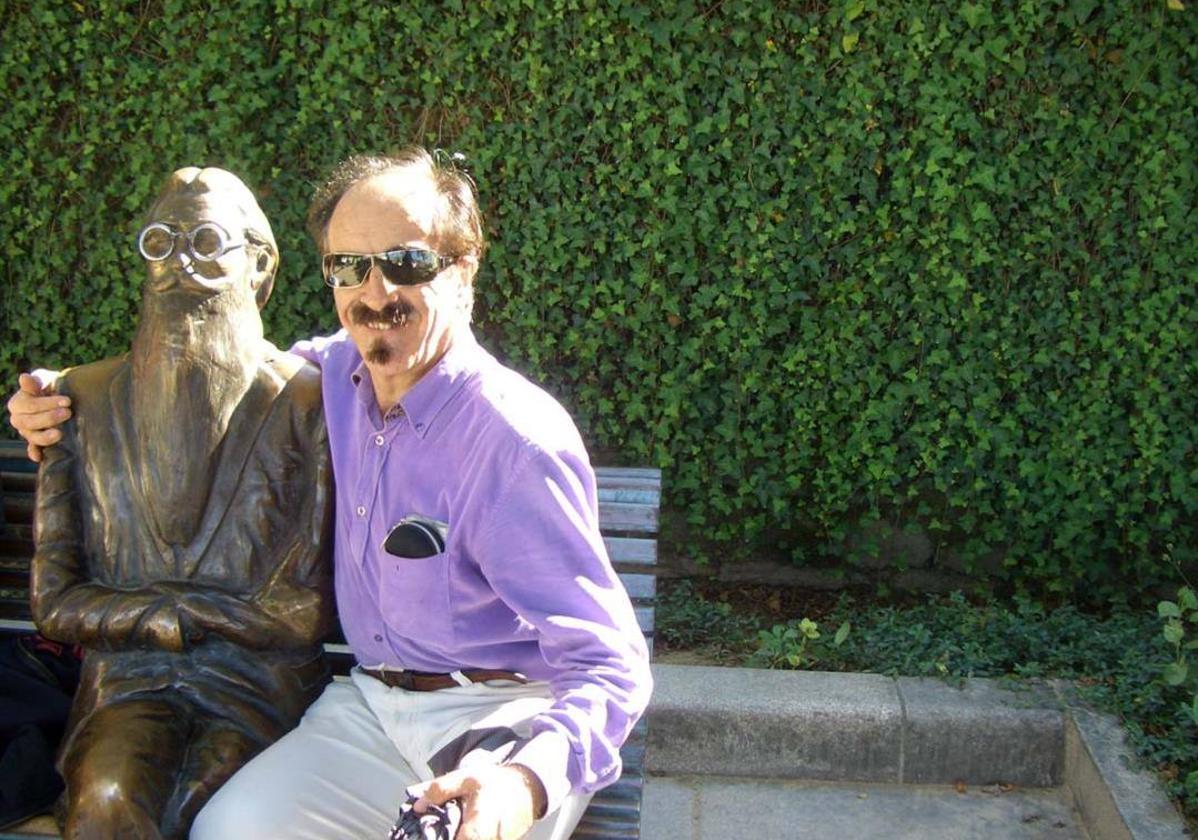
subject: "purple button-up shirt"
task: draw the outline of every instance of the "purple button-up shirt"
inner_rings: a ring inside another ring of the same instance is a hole
[[[651,686],[646,647],[627,595],[610,564],[598,528],[596,483],[583,442],[566,411],[541,389],[499,363],[468,334],[458,336],[450,352],[401,399],[401,408],[381,417],[367,370],[345,332],[297,344],[292,350],[320,366],[336,487],[335,582],[340,623],[359,663],[437,672],[476,668],[506,669],[549,682],[555,703],[533,720],[533,738],[511,759],[531,768],[544,783],[552,812],[568,791],[589,792],[617,779],[621,767],[618,750],[648,702]],[[448,525],[445,552],[424,559],[399,559],[381,550],[390,528],[410,514],[428,517]]]

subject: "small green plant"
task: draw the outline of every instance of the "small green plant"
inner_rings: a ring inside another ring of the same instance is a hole
[[[1188,659],[1189,653],[1198,649],[1198,638],[1186,639],[1188,624],[1192,633],[1198,631],[1198,596],[1189,586],[1183,586],[1178,593],[1177,601],[1161,601],[1157,607],[1158,616],[1165,621],[1162,633],[1166,641],[1172,646],[1174,659],[1165,666],[1162,677],[1166,685],[1185,688],[1188,696],[1185,712],[1198,727],[1198,667]],[[1198,771],[1195,770],[1193,782],[1198,786]]]
[[[819,664],[827,664],[833,657],[834,650],[840,647],[849,636],[851,625],[847,620],[840,625],[829,645],[820,632],[816,622],[808,618],[776,625],[768,630],[758,632],[758,647],[749,660],[750,664],[774,668],[810,669]]]
[[[1198,663],[1191,661],[1191,653],[1198,650],[1198,638],[1186,636],[1198,632],[1198,596],[1190,586],[1181,586],[1176,601],[1162,601],[1158,603],[1157,615],[1165,621],[1161,633],[1171,647],[1173,659],[1161,669],[1161,678],[1166,686],[1181,690],[1183,699],[1176,717],[1177,726],[1184,730],[1189,723],[1198,728]],[[1198,768],[1188,772],[1174,789],[1188,811],[1198,810]],[[1193,736],[1184,736],[1193,744]]]

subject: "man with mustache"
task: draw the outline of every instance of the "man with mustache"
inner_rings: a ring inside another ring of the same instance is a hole
[[[308,219],[343,331],[292,348],[320,366],[336,480],[336,590],[342,626],[358,663],[349,681],[331,684],[295,730],[244,768],[199,815],[192,837],[384,837],[408,788],[418,795],[416,812],[454,800],[461,803],[460,838],[568,838],[592,793],[620,776],[619,747],[646,706],[651,686],[645,646],[626,594],[610,566],[598,529],[595,479],[582,440],[566,412],[547,394],[495,360],[477,343],[470,328],[474,278],[487,243],[470,180],[417,148],[389,157],[355,157],[336,169],[314,199]],[[45,431],[58,398],[24,394],[10,400],[13,423],[33,446],[52,442]]]
[[[236,769],[295,725],[328,677],[318,646],[331,624],[332,593],[327,551],[332,521],[331,476],[317,370],[265,341],[258,309],[270,295],[278,259],[273,235],[250,190],[228,171],[192,168],[177,170],[167,181],[138,240],[147,271],[140,320],[130,353],[70,370],[57,383],[75,411],[60,444],[48,450],[38,478],[37,547],[31,570],[31,607],[40,631],[50,639],[82,644],[88,651],[58,763],[66,784],[63,834],[65,838],[185,837],[197,812]]]

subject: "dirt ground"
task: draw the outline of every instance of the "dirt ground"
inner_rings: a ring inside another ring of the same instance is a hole
[[[767,628],[775,624],[805,617],[820,622],[836,604],[840,596],[839,592],[799,587],[789,587],[766,584],[734,583],[699,578],[690,580],[695,592],[708,601],[729,603],[736,615],[755,617],[760,625]],[[670,664],[734,666],[742,665],[748,651],[713,645],[682,646],[669,644],[659,635],[655,642],[654,661]],[[682,583],[679,579],[659,579],[658,594],[661,598]]]
[[[764,622],[770,623],[805,617],[819,621],[834,607],[840,597],[840,592],[807,588],[745,583],[732,583],[698,579],[691,579],[696,591],[709,601],[723,601],[729,603],[737,614],[758,616]],[[676,581],[664,580],[660,582],[666,592],[671,585],[676,585]]]

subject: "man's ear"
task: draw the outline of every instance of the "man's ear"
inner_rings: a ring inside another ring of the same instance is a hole
[[[459,258],[459,276],[458,299],[460,308],[468,318],[472,318],[474,301],[474,281],[479,265],[478,258],[470,254]]]
[[[457,262],[462,278],[466,285],[472,286],[479,267],[479,261],[476,256],[467,254],[458,258]]]

